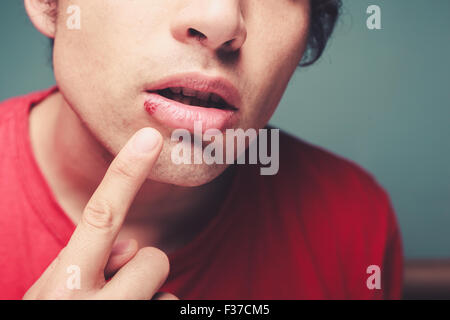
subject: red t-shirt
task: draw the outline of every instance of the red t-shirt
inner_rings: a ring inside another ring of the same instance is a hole
[[[275,176],[260,176],[258,165],[240,165],[226,200],[219,213],[199,235],[186,246],[169,255],[171,269],[168,279],[160,291],[168,291],[183,299],[367,299],[400,298],[402,282],[402,250],[400,233],[388,196],[371,175],[352,162],[312,145],[282,133],[280,137],[280,170]],[[28,118],[30,108],[50,94],[55,88],[8,100],[0,104],[0,299],[20,299],[68,241],[75,227],[58,204],[39,168],[32,152],[29,135]],[[381,273],[381,289],[368,289],[367,280],[373,273],[366,270],[372,265],[380,266]]]

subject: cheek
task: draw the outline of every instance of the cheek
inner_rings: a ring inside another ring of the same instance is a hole
[[[252,112],[252,117],[257,119],[264,125],[270,118],[278,105],[290,79],[297,68],[305,50],[307,41],[308,31],[308,19],[307,15],[298,15],[297,19],[289,23],[277,24],[273,23],[271,27],[260,25],[259,30],[265,30],[266,32],[259,32],[257,36],[250,40],[247,59],[248,63],[247,69],[252,77],[254,85],[253,91],[260,93],[254,97],[252,104],[256,106]]]
[[[74,108],[81,108],[80,113],[90,117],[108,107],[108,113],[113,115],[115,111],[111,106],[122,105],[122,113],[127,111],[123,109],[127,104],[125,100],[133,95],[132,86],[134,77],[132,65],[136,59],[129,59],[137,54],[126,48],[134,48],[131,44],[137,42],[137,35],[129,26],[137,23],[133,18],[135,11],[139,9],[120,0],[70,1],[70,4],[79,6],[81,14],[81,30],[70,30],[66,25],[68,17],[63,6],[60,9],[54,52],[54,61],[55,77],[59,87]]]
[[[66,25],[67,15],[62,5],[60,9],[55,47],[55,76],[60,84],[73,92],[86,103],[97,102],[98,98],[103,101],[116,102],[129,98],[135,94],[136,79],[145,79],[145,70],[154,70],[150,66],[154,66],[158,60],[158,55],[163,55],[166,50],[154,50],[154,43],[158,43],[163,49],[167,45],[160,40],[166,35],[164,20],[170,10],[169,2],[153,0],[147,1],[102,0],[90,1],[73,0],[69,1],[81,8],[81,30],[69,30]]]
[[[266,0],[262,2],[258,0],[248,0],[246,10],[247,30],[248,36],[242,52],[242,70],[248,77],[247,92],[253,92],[246,97],[252,101],[247,101],[251,107],[249,111],[248,122],[254,125],[265,125],[275,110],[289,81],[297,67],[304,53],[308,37],[309,15],[309,1],[303,0],[292,1],[288,0]]]
[[[100,97],[106,97],[105,88],[108,84],[110,78],[111,67],[105,67],[109,64],[111,51],[108,47],[106,42],[100,36],[104,32],[103,28],[95,26],[98,24],[102,26],[102,21],[101,14],[96,20],[88,5],[81,4],[81,30],[71,30],[66,27],[67,17],[64,11],[59,14],[58,21],[58,26],[55,39],[54,54],[54,71],[57,84],[67,100],[74,106],[83,106],[96,105],[101,101]]]

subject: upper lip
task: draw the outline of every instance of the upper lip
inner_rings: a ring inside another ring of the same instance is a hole
[[[230,106],[237,109],[240,108],[241,99],[238,89],[228,80],[219,76],[212,77],[198,73],[187,73],[183,74],[178,74],[167,77],[153,83],[146,87],[146,91],[152,92],[169,88],[178,87],[186,88],[202,92],[212,93],[219,96]]]

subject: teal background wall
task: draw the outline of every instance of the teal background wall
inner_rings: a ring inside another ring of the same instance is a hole
[[[322,60],[312,67],[299,69],[294,76],[282,101],[272,120],[272,124],[309,141],[355,161],[375,175],[378,180],[389,192],[401,226],[406,257],[450,257],[450,15],[450,0],[344,0],[344,12],[333,39]],[[2,0],[0,6],[0,100],[50,86],[54,81],[50,65],[48,40],[35,31],[25,14],[22,0]],[[369,31],[366,26],[366,8],[372,4],[380,5],[382,12],[382,30]]]

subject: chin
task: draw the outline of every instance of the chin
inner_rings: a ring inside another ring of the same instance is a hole
[[[196,187],[204,185],[212,181],[217,178],[226,170],[229,165],[225,164],[182,164],[178,165],[173,163],[170,156],[170,151],[164,147],[148,178],[148,180],[185,187]]]

